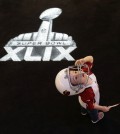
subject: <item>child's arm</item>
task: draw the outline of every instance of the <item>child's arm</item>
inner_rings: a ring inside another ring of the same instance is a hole
[[[75,65],[78,65],[83,64],[87,62],[93,63],[93,59],[94,61],[93,56],[86,56],[86,57],[76,60]]]

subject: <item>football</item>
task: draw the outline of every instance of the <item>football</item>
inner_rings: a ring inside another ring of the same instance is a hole
[[[45,20],[51,20],[57,18],[62,12],[63,11],[59,8],[50,8],[41,13],[40,18],[40,19]]]

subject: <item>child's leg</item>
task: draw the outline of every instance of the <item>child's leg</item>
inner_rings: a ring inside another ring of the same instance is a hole
[[[98,120],[98,110],[92,109],[94,110],[88,110],[88,112],[90,116],[92,121],[95,122]]]
[[[81,113],[82,115],[86,115],[87,114],[87,110],[83,107],[81,105]]]
[[[88,110],[88,112],[91,118],[92,123],[96,123],[104,117],[104,113],[102,112],[97,112],[99,111],[94,109],[92,110]]]

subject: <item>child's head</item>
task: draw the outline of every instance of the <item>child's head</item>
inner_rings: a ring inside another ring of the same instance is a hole
[[[88,81],[88,77],[89,78],[87,74],[80,68],[82,67],[76,67],[72,66],[72,68],[70,65],[70,67],[63,69],[58,73],[55,80],[55,84],[59,92],[63,94],[67,92],[68,93],[69,91],[69,95],[74,95],[84,91],[85,88],[84,88],[86,85]]]

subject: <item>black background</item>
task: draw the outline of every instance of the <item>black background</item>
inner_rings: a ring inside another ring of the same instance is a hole
[[[42,21],[39,19],[39,15],[48,8],[55,7],[62,8],[63,12],[53,23],[53,31],[65,33],[72,36],[77,45],[77,49],[70,54],[76,59],[89,55],[93,55],[94,59],[94,63],[93,72],[96,74],[100,88],[101,96],[101,105],[111,105],[120,101],[120,90],[119,85],[120,81],[119,77],[120,59],[119,61],[120,27],[120,0],[47,0],[0,0],[0,58],[6,54],[4,48],[3,48],[10,39],[15,37],[22,33],[37,32]],[[92,124],[88,116],[86,117],[81,116],[80,109],[77,96],[66,97],[62,95],[56,90],[54,82],[55,77],[59,70],[73,64],[73,61],[61,60],[63,61],[57,62],[50,61],[48,62],[40,61],[42,62],[16,62],[10,61],[4,62],[0,62],[0,134],[6,134],[10,133],[21,134],[38,134],[76,134],[81,133],[88,134],[93,133],[97,134],[106,133],[112,134],[118,132],[119,134],[120,120],[120,107],[113,108],[107,114],[106,112],[103,120],[96,124]]]

